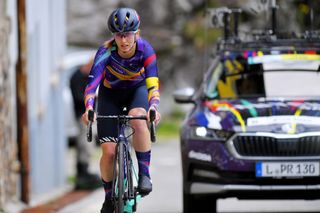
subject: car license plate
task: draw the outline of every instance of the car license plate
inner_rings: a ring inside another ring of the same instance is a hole
[[[319,162],[257,162],[256,165],[256,177],[295,177],[314,176],[319,176]]]

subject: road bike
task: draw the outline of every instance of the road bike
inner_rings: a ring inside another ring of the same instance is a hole
[[[132,146],[131,143],[131,137],[134,133],[134,129],[129,123],[130,120],[147,120],[147,116],[111,115],[101,116],[103,115],[98,115],[96,119],[98,120],[109,119],[113,119],[117,121],[118,133],[118,140],[116,147],[116,151],[114,163],[113,175],[114,179],[112,189],[112,198],[115,208],[115,213],[127,213],[136,212],[137,206],[138,201],[140,201],[142,196],[138,192],[136,184],[138,182],[138,178],[134,164],[131,155]],[[155,110],[150,110],[149,118],[150,138],[152,142],[156,141],[154,120],[155,120]],[[89,120],[87,138],[88,142],[92,141],[92,124],[94,115],[94,111],[90,110],[88,114]]]

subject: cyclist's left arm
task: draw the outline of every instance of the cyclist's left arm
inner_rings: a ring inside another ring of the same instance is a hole
[[[155,109],[156,111],[156,116],[155,123],[157,124],[160,120],[160,114],[158,110],[158,106],[160,102],[159,80],[158,75],[157,62],[156,55],[152,47],[149,43],[145,41],[144,54],[144,65],[146,76],[146,84],[148,92],[148,95],[149,109]]]

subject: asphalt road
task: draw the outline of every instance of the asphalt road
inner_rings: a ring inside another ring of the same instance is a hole
[[[182,200],[181,193],[182,189],[181,180],[181,164],[178,140],[171,139],[169,140],[163,140],[154,144],[152,150],[151,174],[153,183],[153,192],[148,196],[141,200],[138,206],[138,213],[178,213],[182,212]],[[103,201],[104,195],[103,189],[98,189],[89,196],[79,201],[60,210],[59,213],[95,213],[99,212]]]
[[[181,169],[180,151],[178,139],[172,139],[170,140],[163,140],[153,145],[152,154],[151,172],[154,188],[153,192],[147,197],[143,198],[139,204],[137,213],[182,213],[182,192]],[[234,198],[227,199],[222,199],[218,201],[218,212],[242,213],[257,212],[291,212],[320,212],[320,200],[312,201],[295,200],[259,201],[240,201]],[[103,201],[104,193],[105,192],[101,189],[95,191],[89,196],[73,204],[66,207],[57,213],[95,213],[100,212],[101,205]]]

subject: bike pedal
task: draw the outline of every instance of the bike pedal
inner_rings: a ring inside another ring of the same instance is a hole
[[[141,195],[137,195],[135,199],[131,199],[126,201],[126,203],[124,207],[124,212],[127,213],[132,213],[136,211],[136,207],[138,202],[140,202],[141,199]]]
[[[135,204],[134,199],[129,199],[131,200],[127,200],[125,205],[124,208],[124,212],[127,213],[133,213],[134,208],[133,208]]]
[[[137,203],[138,202],[141,200],[142,196],[140,194],[136,196]]]

